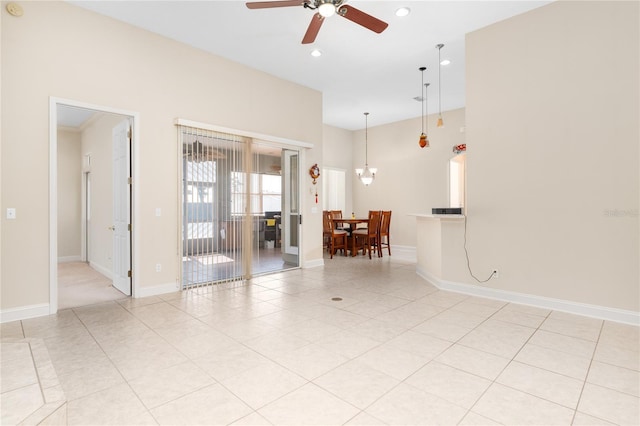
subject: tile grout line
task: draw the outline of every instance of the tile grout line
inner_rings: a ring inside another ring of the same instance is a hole
[[[491,387],[496,384],[496,381],[514,360],[521,351],[531,339],[536,332],[541,329],[539,328],[544,322],[551,314],[551,310],[544,318],[545,318],[531,334],[528,339],[524,342],[520,348],[498,374],[491,380],[491,384],[486,388],[471,406],[468,410],[463,419],[471,413],[473,409],[477,404],[484,396]],[[509,303],[507,303],[504,305],[487,319],[487,320],[495,315],[499,312],[503,310]],[[500,423],[498,420],[492,419],[489,417],[490,419]],[[527,394],[529,393],[523,392]]]
[[[588,367],[582,385],[576,404],[576,408],[570,424],[573,424],[575,420],[576,415],[578,412],[578,408],[580,404],[589,375],[597,349],[604,327],[605,322],[602,321],[598,335],[598,338],[594,347]]]

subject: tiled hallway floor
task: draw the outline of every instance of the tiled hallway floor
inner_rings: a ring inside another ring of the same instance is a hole
[[[256,279],[251,284],[222,287],[201,294],[193,291],[143,299],[128,299],[61,311],[56,315],[2,325],[2,339],[41,339],[45,345],[67,402],[66,417],[69,424],[243,424],[337,425],[420,424],[518,424],[559,425],[640,424],[640,347],[638,327],[441,291],[416,276],[415,265],[388,258],[376,259],[335,257],[316,269],[294,270]],[[17,405],[3,398],[3,420]],[[8,373],[3,360],[2,384]]]

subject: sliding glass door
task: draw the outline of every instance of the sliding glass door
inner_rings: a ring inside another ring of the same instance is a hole
[[[283,202],[283,224],[285,237],[283,246],[283,258],[285,262],[291,265],[298,265],[299,260],[300,227],[302,220],[299,199],[299,176],[300,172],[298,151],[288,150],[283,150],[283,176],[284,178],[283,187],[285,195]]]
[[[204,287],[216,283],[243,280],[256,275],[278,271],[298,266],[299,217],[298,152],[286,150],[276,145],[253,141],[239,136],[184,126],[179,126],[181,205],[181,222],[179,239],[182,253],[182,289]]]

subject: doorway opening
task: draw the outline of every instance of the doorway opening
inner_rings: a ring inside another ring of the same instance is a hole
[[[279,144],[217,131],[182,125],[178,127],[181,162],[180,184],[181,222],[179,238],[182,256],[182,289],[193,289],[223,282],[241,281],[255,276],[299,267],[299,229],[300,225],[299,198],[299,151]]]
[[[61,99],[51,98],[50,105],[50,314],[62,309],[124,298],[136,293],[132,273],[135,262],[132,228],[135,208],[131,180],[136,169],[133,164],[137,125],[137,113]]]

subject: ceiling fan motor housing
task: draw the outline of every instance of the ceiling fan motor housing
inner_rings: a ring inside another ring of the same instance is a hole
[[[345,5],[347,0],[275,0],[273,1],[246,2],[246,6],[250,9],[256,9],[297,6],[301,5],[305,8],[317,11],[311,21],[303,38],[302,43],[307,44],[314,42],[325,18],[337,13],[338,15],[366,28],[376,33],[380,33],[386,29],[388,24],[352,6]]]

